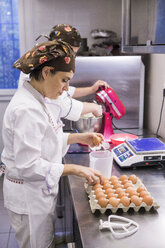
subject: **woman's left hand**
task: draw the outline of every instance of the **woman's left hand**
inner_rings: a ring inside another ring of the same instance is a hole
[[[92,92],[94,93],[98,90],[100,86],[104,86],[105,88],[105,89],[110,87],[108,83],[104,81],[100,80],[96,81],[91,87],[92,87]]]
[[[91,147],[98,146],[103,142],[104,138],[102,134],[98,133],[83,133],[82,135],[81,133],[79,137],[80,141],[79,143],[86,144],[84,145],[89,145]]]
[[[79,143],[86,145],[89,145],[90,147],[99,146],[104,140],[104,138],[102,134],[100,133],[71,133],[73,134],[69,134],[68,140],[68,144]]]

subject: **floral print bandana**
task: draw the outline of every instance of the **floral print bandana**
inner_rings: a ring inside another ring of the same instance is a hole
[[[51,30],[49,36],[49,40],[52,40],[57,39],[62,40],[68,43],[72,46],[76,47],[80,47],[81,45],[81,38],[80,34],[77,29],[68,24],[61,24],[54,26]]]
[[[34,69],[39,69],[41,65],[45,64],[45,67],[49,62],[49,65],[53,67],[55,71],[75,72],[75,60],[74,53],[71,47],[68,43],[61,41],[54,40],[52,41],[48,41],[37,45],[27,52],[19,59],[12,66],[20,70],[24,73],[27,74],[31,73]]]

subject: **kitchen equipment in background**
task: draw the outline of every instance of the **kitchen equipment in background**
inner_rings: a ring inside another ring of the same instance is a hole
[[[125,142],[128,138],[128,140],[135,139],[139,138],[138,137],[138,136],[132,134],[126,133],[119,133],[111,135],[111,141],[114,146],[116,146],[120,144]]]
[[[158,139],[156,138],[141,138],[143,139],[128,140],[127,139],[125,143],[123,143],[112,149],[113,157],[114,159],[120,167],[124,168],[143,166],[147,167],[150,166],[154,166],[161,165],[165,163],[165,144]]]
[[[94,38],[94,42],[89,50],[89,55],[92,56],[106,56],[119,55],[120,53],[120,45],[121,39],[117,37],[117,33],[113,31],[109,30],[97,29],[95,29],[91,31],[91,37]]]
[[[113,157],[111,152],[109,150],[105,150],[103,151],[92,151],[89,155],[90,160],[90,164],[89,167],[100,171],[102,174],[103,175],[109,178],[111,176],[112,168]]]
[[[105,89],[102,87],[101,86],[99,90],[96,94],[96,98],[97,102],[103,104],[103,108],[104,110],[103,115],[102,126],[99,132],[103,133],[104,139],[109,142],[111,141],[110,138],[111,135],[114,134],[112,126],[112,122],[111,117],[115,117],[116,119],[120,119],[125,113],[125,107],[116,94],[112,88],[109,88]]]
[[[77,56],[88,56],[88,52],[89,48],[87,45],[87,38],[82,38],[81,41],[81,46],[78,51],[77,54]]]
[[[109,85],[116,93],[120,99],[124,104],[126,111],[125,115],[119,120],[114,118],[113,122],[116,127],[125,129],[132,128],[139,129],[143,128],[143,119],[144,115],[143,111],[144,107],[144,65],[142,61],[140,56],[106,56],[102,57],[98,56],[96,57],[90,56],[86,57],[82,56],[78,56],[76,59],[76,71],[74,76],[70,82],[70,85],[76,87],[88,87],[93,85],[98,79],[106,81]],[[75,122],[70,123],[67,119],[63,119],[64,127],[64,131],[69,132],[72,128],[74,132],[74,126]],[[77,99],[84,102],[92,102],[95,97],[95,93],[90,95],[81,97],[82,98]]]
[[[124,0],[122,2],[122,47],[121,45],[122,52],[134,54],[160,53],[165,53],[165,31],[164,27],[165,23],[165,0]]]
[[[75,124],[75,128],[78,132],[82,133],[83,132],[98,132],[100,130],[102,122],[102,116],[98,117],[93,116],[90,112],[89,114],[86,114],[80,117],[80,119],[73,124]]]

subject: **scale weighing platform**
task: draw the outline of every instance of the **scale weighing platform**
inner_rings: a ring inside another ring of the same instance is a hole
[[[120,167],[127,168],[127,167],[150,166],[157,165],[161,163],[165,163],[165,144],[158,139],[156,138],[141,138],[143,139],[126,140],[126,142],[121,144],[117,146],[112,149],[113,157],[114,159]]]

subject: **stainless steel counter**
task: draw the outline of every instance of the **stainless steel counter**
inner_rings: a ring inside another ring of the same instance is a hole
[[[75,176],[69,176],[69,180],[74,209],[75,214],[79,230],[79,237],[75,237],[81,239],[77,242],[79,242],[78,248],[82,247],[85,248],[120,248],[118,247],[127,248],[129,247],[134,248],[165,248],[165,169],[160,166],[152,168],[125,169],[120,169],[117,164],[114,163],[112,173],[112,175],[120,176],[122,174],[126,174],[128,175],[133,173],[137,175],[145,185],[160,206],[158,210],[151,211],[149,212],[141,211],[137,213],[133,211],[130,211],[126,213],[118,213],[118,214],[131,219],[137,222],[140,226],[138,231],[134,235],[118,240],[112,237],[110,231],[99,231],[99,219],[107,220],[109,213],[105,214],[92,214],[84,186],[84,182],[82,179]],[[81,164],[87,166],[89,165],[89,153],[75,154],[71,154],[67,154],[65,158],[65,162],[70,163]]]

